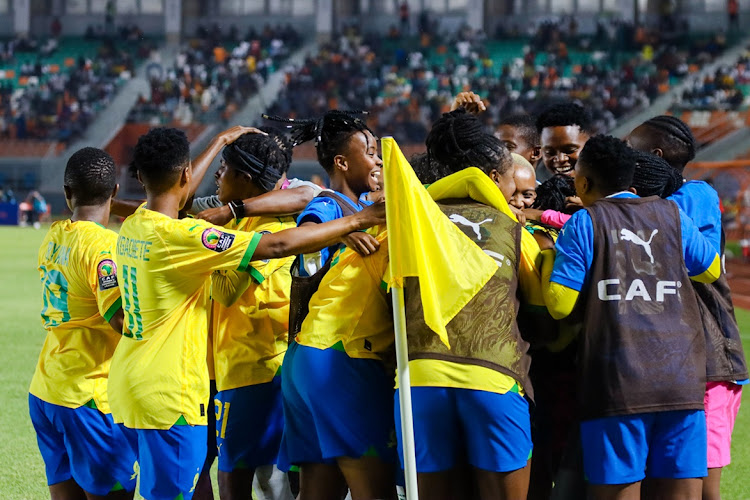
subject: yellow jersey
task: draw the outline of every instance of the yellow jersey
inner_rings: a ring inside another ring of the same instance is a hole
[[[271,381],[281,366],[287,348],[291,281],[290,271],[294,256],[252,263],[261,276],[253,275],[253,283],[231,307],[224,307],[219,302],[213,301],[211,329],[213,333],[213,359],[218,391],[222,391]],[[238,231],[262,233],[273,233],[297,226],[292,217],[254,217],[231,221],[225,227]]]
[[[109,395],[114,420],[130,428],[143,429],[167,429],[179,421],[192,425],[205,425],[209,395],[209,378],[207,364],[207,339],[210,279],[212,271],[233,269],[256,273],[249,265],[261,236],[257,233],[234,232],[197,219],[176,220],[143,206],[123,222],[117,243],[116,260],[119,267],[119,285],[123,300],[124,319],[123,336],[114,353],[110,374]]]
[[[29,392],[46,402],[70,408],[76,408],[93,401],[98,409],[104,413],[110,413],[107,398],[107,380],[112,356],[121,337],[107,322],[121,307],[117,268],[112,258],[118,234],[94,222],[65,220],[52,224],[39,250],[38,265],[43,289],[41,319],[47,333],[31,383]]]
[[[393,325],[383,277],[388,267],[387,232],[384,228],[375,227],[367,230],[381,242],[380,250],[369,256],[362,256],[348,248],[341,249],[334,255],[330,269],[323,278],[317,291],[310,300],[309,311],[295,340],[302,345],[325,350],[340,343],[351,358],[380,359],[379,353],[383,352],[394,342]]]

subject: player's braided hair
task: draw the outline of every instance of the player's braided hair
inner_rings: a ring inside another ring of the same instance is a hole
[[[184,132],[175,128],[155,128],[140,137],[134,149],[134,157],[130,165],[129,170],[134,177],[139,173],[142,180],[157,190],[169,189],[174,183],[178,174],[188,163],[190,159],[189,143]]]
[[[91,147],[85,147],[75,152],[67,162],[64,177],[64,185],[70,189],[78,205],[89,206],[100,205],[108,201],[117,183],[115,162],[110,155],[103,150]]]
[[[276,184],[289,167],[289,161],[287,156],[273,136],[254,133],[245,133],[235,141],[224,148],[222,155],[226,163],[232,168],[250,175],[253,183],[265,192],[273,190]]]
[[[670,165],[665,159],[650,153],[636,151],[636,168],[632,186],[636,189],[638,195],[643,197],[650,196],[657,196],[664,198],[669,196],[682,186],[683,180],[681,173]]]
[[[566,212],[566,198],[576,196],[576,191],[573,177],[565,175],[555,175],[541,184],[536,189],[536,198],[532,207],[541,210],[553,210],[559,212]]]
[[[281,130],[272,126],[259,126],[259,130],[267,133],[271,137],[281,150],[284,155],[285,159],[284,163],[280,165],[283,168],[282,173],[287,173],[292,163],[293,151],[294,146],[289,137]]]
[[[695,158],[697,146],[696,140],[689,126],[681,120],[673,116],[665,115],[659,115],[644,122],[644,124],[652,133],[657,134],[656,140],[663,152],[664,158],[668,163],[681,172],[685,168],[686,164]]]
[[[540,145],[540,133],[537,129],[536,124],[536,119],[534,116],[527,114],[513,114],[515,115],[510,115],[503,119],[498,123],[498,127],[506,125],[516,128],[529,146],[535,147]]]
[[[581,105],[573,102],[567,102],[553,105],[540,114],[536,121],[536,127],[539,134],[544,128],[551,127],[568,126],[577,125],[581,131],[591,134],[592,132],[593,119],[589,111]]]
[[[410,158],[409,162],[417,177],[423,185],[431,184],[452,173],[449,169],[432,158],[431,159],[427,153],[416,153]]]
[[[636,166],[636,152],[620,139],[606,135],[596,135],[587,141],[579,156],[578,165],[585,164],[587,177],[591,176],[595,185],[603,195],[610,194],[620,191],[628,190],[633,185],[633,178]]]
[[[318,160],[321,166],[330,174],[334,167],[334,158],[341,153],[351,136],[358,132],[371,131],[365,122],[359,115],[368,114],[363,111],[353,111],[329,110],[320,117],[312,119],[293,119],[276,116],[262,115],[266,119],[278,122],[286,123],[291,132],[291,138],[293,146],[314,140],[316,148]]]
[[[485,132],[481,121],[475,116],[466,112],[462,107],[452,112],[443,114],[441,118],[436,121],[428,135],[426,142],[430,163],[434,158],[439,163],[446,166],[454,173],[469,167],[476,167],[488,174],[495,170],[502,174],[513,166],[511,155],[507,149],[498,138]]]

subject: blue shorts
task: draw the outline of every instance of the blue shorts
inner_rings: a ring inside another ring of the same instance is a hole
[[[532,448],[529,406],[527,400],[516,392],[502,394],[468,389],[435,387],[412,387],[412,399],[417,469],[419,473],[430,473],[450,470],[466,462],[479,469],[495,472],[508,472],[525,467],[531,457]],[[398,389],[395,396],[395,414],[399,456],[403,462],[402,440],[398,394]]]
[[[346,353],[333,348],[322,350],[293,343],[287,351],[282,368],[282,383],[284,418],[284,429],[278,462],[279,470],[288,471],[290,466],[306,463],[334,463],[337,457],[351,457],[376,456],[387,463],[395,462],[395,442],[392,405],[393,383],[381,363],[375,360],[350,358]]]
[[[641,481],[646,477],[676,479],[705,477],[707,473],[707,435],[704,410],[688,410],[647,413],[609,417],[585,421],[580,424],[585,474],[591,484],[626,484]]]
[[[219,471],[230,472],[236,469],[253,469],[257,467],[276,463],[283,430],[283,415],[281,385],[281,377],[277,376],[271,382],[232,389],[218,392],[215,399],[216,429],[219,463]]]
[[[146,429],[129,429],[120,423],[120,427],[136,451],[140,467],[139,494],[149,500],[173,500],[180,495],[183,500],[191,500],[207,454],[207,426],[175,425],[168,430]]]
[[[48,486],[72,479],[89,494],[104,496],[114,489],[135,490],[137,469],[135,452],[109,414],[103,414],[99,410],[85,406],[74,409],[48,403],[29,393],[29,408],[31,420],[37,435],[37,442],[45,464]]]

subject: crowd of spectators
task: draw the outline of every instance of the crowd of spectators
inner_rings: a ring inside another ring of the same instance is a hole
[[[697,64],[712,60],[727,43],[719,34],[703,42],[684,43],[672,32],[668,40],[663,33],[617,21],[602,21],[594,36],[580,36],[574,19],[544,22],[529,34],[514,28],[499,27],[493,38],[464,26],[451,35],[440,34],[438,25],[425,21],[429,29],[414,37],[402,37],[397,27],[393,26],[385,40],[375,35],[363,35],[357,28],[349,27],[287,75],[287,85],[270,111],[275,114],[303,117],[320,115],[326,108],[365,109],[371,112],[370,123],[377,132],[387,132],[400,141],[408,143],[421,142],[430,126],[448,107],[457,92],[472,89],[492,103],[484,120],[496,121],[500,115],[522,112],[535,113],[554,101],[577,98],[591,110],[599,131],[609,130],[624,115],[648,106],[653,99],[668,89],[671,79],[684,77]],[[491,53],[491,41],[519,38],[525,42],[523,53],[497,65]],[[573,51],[586,54],[584,63],[574,64],[571,57]]]
[[[734,65],[722,65],[709,74],[696,78],[688,83],[687,87],[674,105],[674,110],[736,110],[743,106],[750,82],[750,46],[737,60]]]
[[[266,25],[262,31],[258,32],[251,28],[242,38],[235,26],[224,32],[215,24],[212,28],[200,26],[195,36],[178,54],[174,66],[165,69],[157,63],[149,65],[148,69],[151,91],[150,97],[142,96],[129,114],[128,121],[135,122],[166,123],[178,122],[186,125],[193,121],[212,122],[218,119],[226,120],[251,96],[263,85],[270,73],[289,56],[290,52],[300,45],[301,37],[290,25],[273,27]]]
[[[0,137],[22,139],[52,140],[66,143],[80,136],[89,125],[97,112],[108,105],[114,96],[119,84],[132,75],[137,57],[146,53],[151,49],[150,42],[139,39],[127,44],[116,37],[107,37],[99,43],[95,57],[87,58],[80,56],[74,59],[69,67],[61,67],[46,60],[51,54],[40,49],[50,45],[48,41],[43,43],[36,40],[12,41],[5,44],[6,64],[12,64],[16,55],[20,52],[36,53],[35,61],[18,64],[19,84],[10,78],[0,82]]]

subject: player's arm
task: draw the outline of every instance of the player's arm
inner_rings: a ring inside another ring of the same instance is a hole
[[[221,271],[212,273],[212,298],[225,307],[230,307],[242,296],[252,283],[253,275],[248,273],[232,270],[228,271]]]
[[[109,318],[108,322],[114,331],[119,334],[122,334],[123,325],[124,319],[124,313],[121,307]]]
[[[190,196],[194,195],[201,183],[207,171],[214,159],[221,151],[223,147],[234,142],[238,138],[246,133],[259,133],[265,135],[265,133],[253,127],[234,126],[220,133],[212,139],[207,148],[192,161],[192,166],[190,186]]]
[[[572,217],[558,237],[556,245],[556,251],[546,250],[542,252],[542,273],[541,282],[544,301],[551,316],[555,319],[562,319],[571,314],[575,306],[593,260],[593,227],[590,217],[586,211],[579,211]]]
[[[113,198],[111,201],[110,210],[112,214],[125,218],[133,214],[146,200],[122,199]]]
[[[680,210],[680,219],[682,239],[683,255],[688,274],[691,280],[702,283],[711,283],[717,280],[721,274],[721,260],[719,255],[708,239],[703,236],[698,228],[686,214]]]
[[[270,191],[254,198],[243,200],[244,211],[236,215],[238,218],[263,216],[268,215],[279,216],[301,213],[314,197],[314,190],[310,187],[305,185],[295,188]],[[217,225],[224,225],[235,217],[228,205],[223,205],[216,208],[208,208],[197,213],[196,218],[203,219]]]
[[[340,242],[345,235],[355,231],[360,231],[385,222],[385,203],[377,203],[367,207],[356,214],[320,224],[305,224],[299,227],[264,235],[260,239],[253,255],[253,260],[271,259],[306,253],[316,252],[324,248]]]

